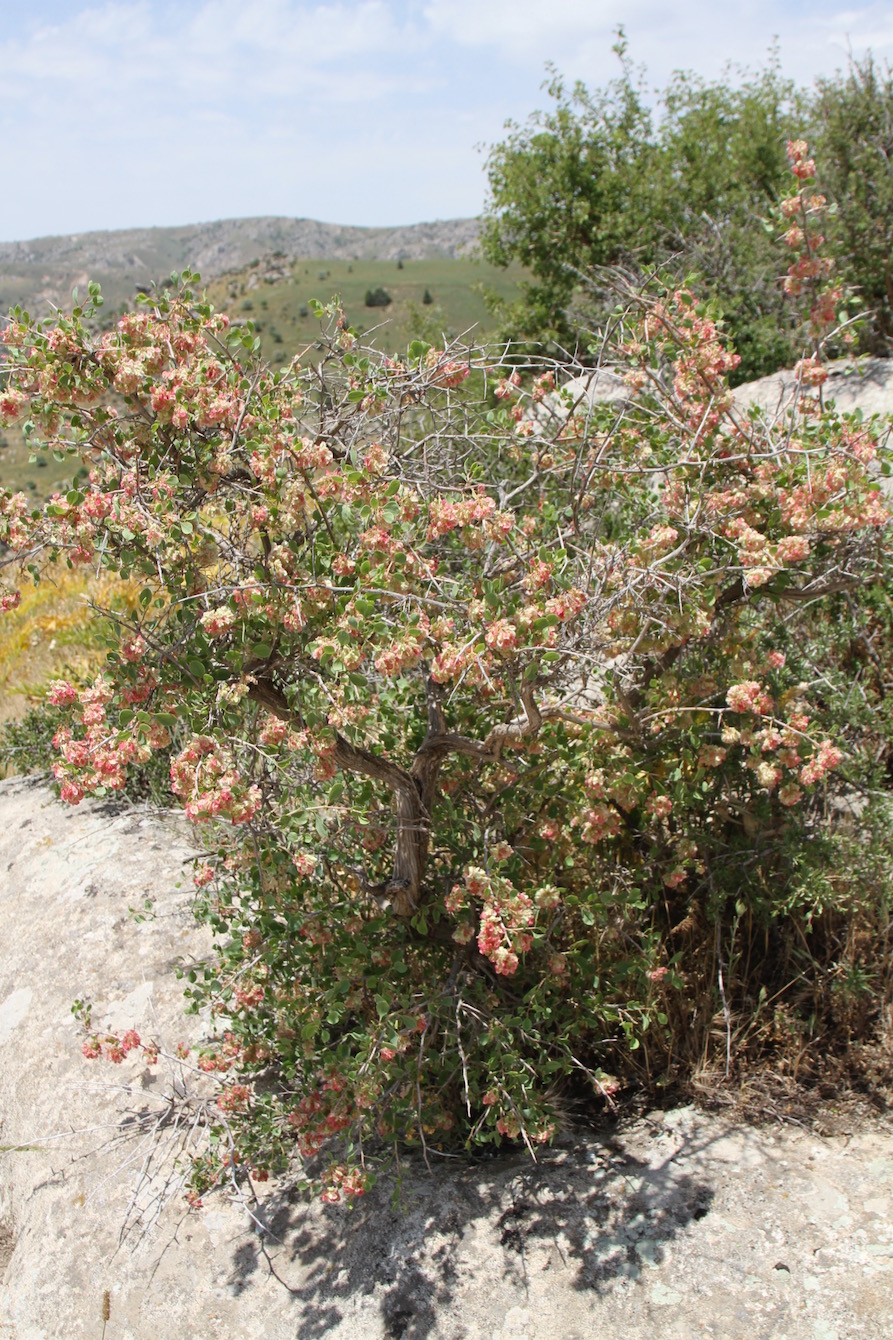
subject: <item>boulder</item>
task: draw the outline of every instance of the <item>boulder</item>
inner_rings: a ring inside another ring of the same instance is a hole
[[[834,361],[829,366],[829,375],[821,390],[825,403],[834,402],[841,414],[861,410],[865,417],[893,414],[893,360],[877,357]],[[786,410],[794,407],[799,393],[798,379],[793,371],[785,370],[735,388],[734,397],[739,407],[756,406],[771,418],[782,416]]]

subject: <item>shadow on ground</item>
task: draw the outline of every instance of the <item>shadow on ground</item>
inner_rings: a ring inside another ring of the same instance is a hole
[[[384,1179],[355,1207],[308,1207],[305,1201],[273,1194],[257,1212],[258,1230],[235,1250],[229,1288],[237,1293],[249,1286],[260,1272],[272,1272],[296,1302],[296,1336],[303,1340],[326,1336],[364,1299],[363,1312],[379,1307],[384,1334],[394,1340],[426,1340],[442,1317],[460,1304],[465,1285],[510,1284],[515,1297],[529,1297],[532,1275],[561,1270],[565,1287],[602,1294],[622,1279],[637,1280],[642,1264],[660,1264],[667,1243],[685,1227],[708,1213],[714,1194],[705,1179],[685,1169],[710,1141],[686,1140],[674,1153],[647,1159],[631,1155],[615,1135],[544,1152],[538,1163],[518,1155],[473,1165],[456,1161],[428,1172],[419,1160],[405,1166],[401,1180]]]

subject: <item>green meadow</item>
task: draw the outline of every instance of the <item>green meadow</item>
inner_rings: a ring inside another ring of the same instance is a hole
[[[234,274],[226,275],[207,284],[209,300],[235,320],[254,321],[261,339],[263,356],[274,366],[283,366],[299,353],[312,361],[320,327],[310,308],[312,299],[325,303],[339,296],[351,326],[384,353],[400,353],[413,338],[422,337],[432,343],[465,335],[480,339],[493,330],[497,322],[484,301],[485,289],[508,301],[516,300],[524,271],[516,264],[506,270],[469,259],[439,258],[399,262],[378,260],[282,261],[263,259]],[[37,499],[47,496],[70,479],[71,465],[44,454],[31,463],[21,431],[15,428],[0,432],[0,484],[25,491]],[[392,300],[387,307],[366,307],[366,293],[382,288]],[[110,325],[115,318],[108,305],[104,309]],[[432,302],[425,303],[426,290]]]
[[[297,261],[286,276],[270,282],[262,277],[263,262],[238,276],[225,276],[208,286],[211,300],[235,319],[254,321],[261,338],[263,355],[273,364],[282,364],[306,349],[311,355],[320,329],[309,305],[313,299],[324,303],[339,296],[350,325],[382,351],[393,354],[404,350],[411,339],[422,336],[432,342],[467,335],[478,339],[494,329],[495,321],[484,300],[485,289],[510,302],[517,297],[524,272],[519,265],[505,270],[474,260],[441,258],[399,262],[377,260]],[[366,307],[365,295],[382,288],[392,301],[385,307]],[[424,303],[426,291],[432,302]]]

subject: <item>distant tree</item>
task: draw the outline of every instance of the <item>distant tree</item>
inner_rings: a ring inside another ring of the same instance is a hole
[[[382,307],[386,307],[390,305],[392,301],[391,297],[384,288],[380,286],[374,290],[368,289],[365,294],[364,305],[369,308]]]
[[[434,301],[429,289],[426,286],[422,299],[422,303],[425,305],[432,305]]]

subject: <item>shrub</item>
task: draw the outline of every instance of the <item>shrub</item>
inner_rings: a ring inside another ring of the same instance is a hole
[[[191,276],[97,339],[78,310],[45,329],[17,312],[10,323],[0,413],[33,423],[33,440],[89,462],[90,481],[34,511],[21,494],[2,499],[3,540],[36,579],[42,558],[97,565],[141,586],[134,617],[118,619],[105,673],[84,686],[60,680],[48,698],[65,715],[55,770],[65,800],[124,786],[131,766],[169,748],[171,785],[190,819],[210,826],[210,854],[195,870],[204,916],[217,934],[217,962],[189,973],[193,997],[219,1026],[200,1064],[220,1076],[218,1157],[196,1167],[195,1195],[234,1165],[263,1173],[302,1158],[328,1200],[363,1192],[379,1151],[402,1141],[441,1148],[550,1139],[571,1080],[601,1102],[631,1079],[658,1085],[690,1073],[719,1050],[779,1046],[854,1018],[890,960],[870,958],[889,921],[889,889],[878,879],[861,895],[843,870],[822,887],[817,859],[833,799],[885,787],[889,714],[877,716],[889,636],[889,514],[873,473],[885,456],[879,425],[841,418],[821,403],[821,351],[839,296],[821,256],[821,218],[804,145],[790,146],[801,189],[786,202],[790,301],[802,305],[812,352],[800,365],[802,399],[781,423],[737,411],[726,382],[736,363],[709,312],[684,288],[623,292],[612,359],[627,368],[628,406],[590,404],[562,368],[497,369],[486,352],[411,345],[404,361],[363,350],[334,304],[317,366],[276,375],[256,363],[256,342],[195,297]],[[801,940],[817,950],[807,1003]]]
[[[373,290],[371,289],[367,290],[364,299],[364,305],[371,308],[378,307],[386,307],[390,305],[392,301],[390,296],[383,287],[379,287]]]

